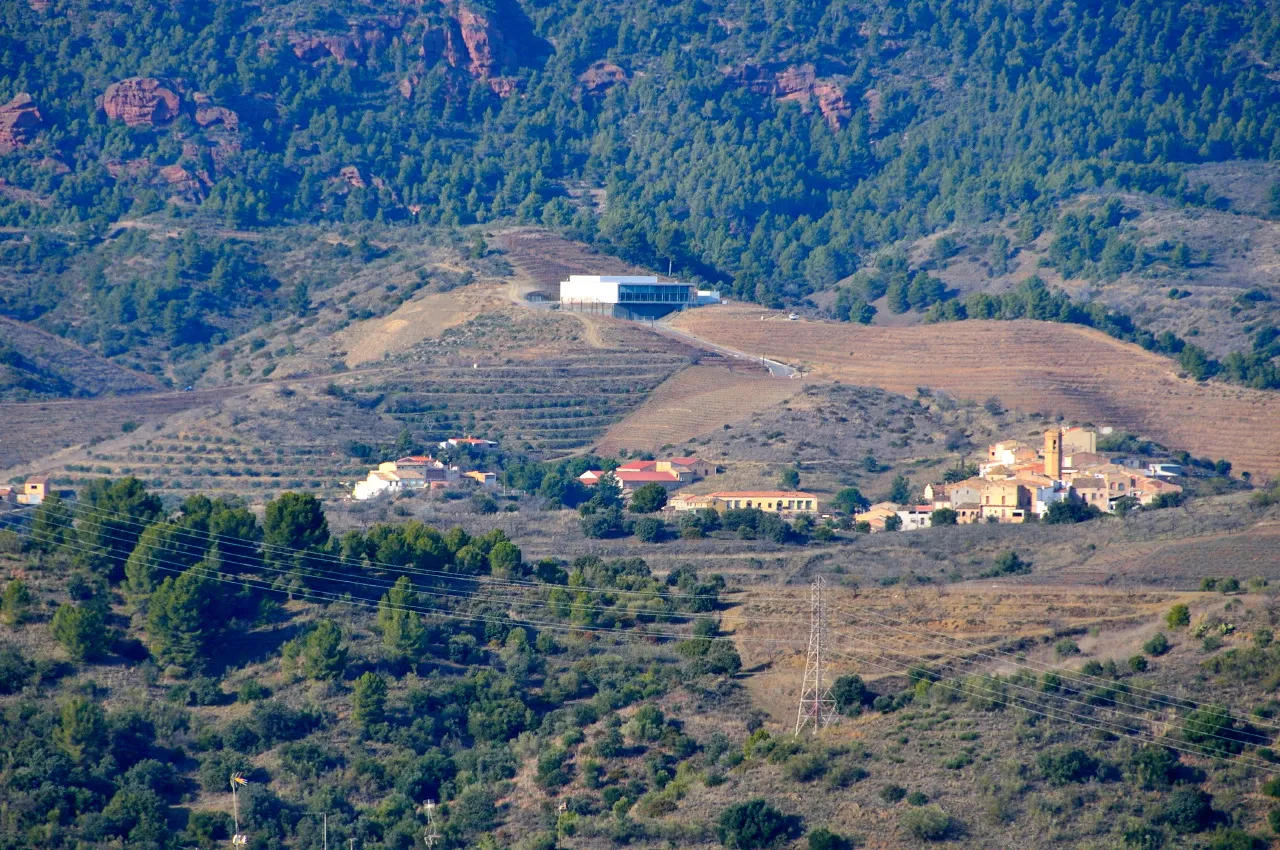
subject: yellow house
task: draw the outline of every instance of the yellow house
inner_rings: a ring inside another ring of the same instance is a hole
[[[470,471],[462,473],[462,477],[466,477],[475,481],[481,485],[487,487],[492,487],[496,486],[497,480],[496,473],[479,471]]]
[[[17,497],[18,503],[29,505],[40,505],[50,493],[48,476],[42,474],[29,477],[25,482],[22,490]]]
[[[780,513],[817,512],[819,503],[817,497],[809,493],[794,491],[727,491],[707,494],[713,501],[714,507],[721,512],[732,509],[754,508],[769,512]]]

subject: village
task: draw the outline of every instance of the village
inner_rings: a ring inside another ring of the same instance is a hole
[[[1005,440],[988,445],[986,459],[976,465],[977,474],[960,480],[929,482],[911,504],[883,501],[850,511],[833,509],[829,499],[825,512],[819,495],[801,490],[715,490],[701,485],[726,471],[706,459],[690,456],[625,461],[585,471],[576,480],[589,489],[608,479],[627,503],[641,488],[660,488],[665,495],[659,512],[670,516],[699,511],[757,510],[787,517],[808,516],[860,532],[915,531],[933,526],[979,523],[1024,523],[1064,513],[1081,519],[1093,515],[1123,513],[1133,508],[1163,505],[1177,499],[1184,489],[1173,481],[1184,473],[1176,463],[1148,463],[1099,453],[1097,431],[1082,427],[1047,429],[1039,446],[1020,440]],[[499,486],[500,474],[493,471],[469,470],[431,456],[409,456],[381,464],[353,487],[351,500],[365,501],[404,492],[465,486],[491,488]],[[472,458],[498,448],[497,442],[468,436],[451,438],[438,444],[441,451],[467,449]],[[958,468],[966,473],[975,467],[962,465]]]

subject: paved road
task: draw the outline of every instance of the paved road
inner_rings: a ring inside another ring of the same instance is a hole
[[[648,324],[655,331],[705,349],[734,358],[755,361],[766,367],[774,377],[792,378],[799,374],[798,370],[786,364],[724,346],[674,328],[661,321]]]

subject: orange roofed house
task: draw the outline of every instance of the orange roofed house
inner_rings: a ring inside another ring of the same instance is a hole
[[[641,461],[632,461],[618,467],[612,473],[626,494],[645,484],[657,483],[669,491],[679,486],[716,474],[716,469],[714,465],[695,457],[682,457],[661,460]],[[606,472],[599,470],[589,470],[578,477],[579,481],[586,486],[594,486]]]

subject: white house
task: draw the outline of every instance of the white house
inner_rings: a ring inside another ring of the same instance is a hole
[[[357,483],[351,494],[354,500],[362,501],[407,490],[425,489],[432,487],[446,487],[460,480],[460,472],[458,466],[448,466],[428,456],[408,456],[394,461],[380,463],[377,470],[371,470],[365,480]]]
[[[1070,485],[1060,481],[1056,481],[1051,484],[1034,487],[1034,498],[1033,513],[1043,517],[1047,512],[1050,505],[1056,502],[1066,501],[1070,495]]]
[[[901,531],[917,530],[931,527],[933,505],[919,505],[896,511],[896,514],[902,522]]]

